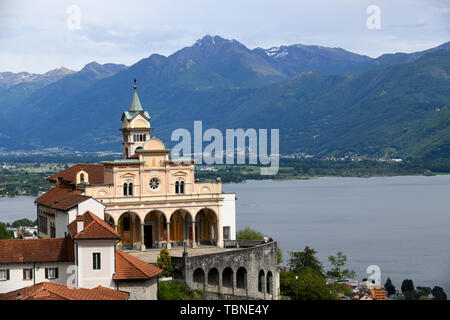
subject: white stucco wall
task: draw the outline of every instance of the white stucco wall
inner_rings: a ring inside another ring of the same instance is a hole
[[[106,287],[113,288],[115,287],[113,282],[112,277],[115,271],[115,241],[107,240],[81,240],[77,242],[76,248],[76,253],[78,268],[78,287],[91,288],[100,285]],[[93,270],[93,253],[97,252],[100,253],[101,264],[100,262],[101,270]]]
[[[69,215],[68,222],[69,223],[75,220],[76,215],[80,215],[86,213],[84,212],[89,211],[103,220],[104,218],[104,212],[105,206],[101,203],[91,198],[84,201],[80,203],[76,206],[70,209],[68,212]]]
[[[223,219],[222,224],[223,227],[230,226],[230,240],[235,240],[236,238],[236,220],[235,199],[236,197],[234,193],[226,193],[228,194],[223,194],[224,200],[223,199],[222,215]]]
[[[36,263],[33,267],[33,263],[0,264],[0,269],[9,269],[10,279],[5,281],[0,281],[0,293],[5,293],[38,283],[47,281],[64,284],[68,284],[70,285],[68,281],[74,269],[73,262],[50,262],[46,263]],[[45,268],[53,268],[58,267],[58,279],[45,279]],[[29,280],[23,280],[23,269],[34,269],[33,279]]]

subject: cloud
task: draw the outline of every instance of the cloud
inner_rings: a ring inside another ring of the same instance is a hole
[[[183,47],[191,45],[206,34],[210,34],[238,40],[250,48],[300,43],[337,47],[372,56],[389,52],[422,50],[449,40],[449,23],[447,16],[450,0],[430,0],[431,4],[421,0],[376,0],[381,9],[382,30],[368,30],[366,26],[366,8],[374,2],[370,0],[327,0],[305,1],[279,0],[275,2],[267,0],[226,1],[198,0],[153,0],[149,1],[139,0],[128,3],[108,0],[89,1],[85,0],[75,1],[81,13],[80,29],[71,30],[67,26],[68,14],[67,9],[74,1],[52,0],[41,2],[38,7],[32,0],[0,1],[0,56],[9,58],[1,60],[0,71],[28,71],[41,73],[62,65],[72,69],[78,70],[91,61],[121,63],[130,65],[153,53],[168,55]]]

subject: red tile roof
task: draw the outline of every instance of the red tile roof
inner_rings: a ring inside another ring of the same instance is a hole
[[[104,184],[104,165],[88,164],[77,164],[71,167],[46,178],[46,179],[50,181],[54,181],[58,179],[62,180],[64,182],[71,184],[76,184],[76,174],[82,170],[88,173],[89,177],[88,176],[89,184]]]
[[[77,215],[76,219],[68,225],[69,233],[71,234],[72,238],[77,240],[84,239],[112,239],[121,240],[120,236],[109,224],[92,213],[88,211],[81,215]],[[77,221],[84,221],[84,228],[81,232],[77,232]]]
[[[146,279],[152,278],[162,273],[164,271],[159,268],[151,264],[145,262],[133,256],[118,249],[116,249],[116,263],[115,261],[116,272],[113,277],[114,280]]]
[[[66,210],[90,198],[91,197],[81,195],[82,191],[73,189],[69,186],[64,185],[60,185],[47,192],[35,200],[36,203],[56,209],[62,210]]]
[[[111,289],[100,286],[90,289],[75,287],[70,287],[63,284],[60,284],[48,282],[44,282],[33,285],[20,289],[3,294],[0,294],[0,300],[123,300],[128,299],[129,295],[128,292]]]
[[[0,263],[41,262],[53,262],[74,261],[73,243],[69,236],[65,238],[39,239],[16,239],[0,240]]]

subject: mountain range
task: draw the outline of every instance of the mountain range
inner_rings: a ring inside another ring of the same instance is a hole
[[[137,77],[139,97],[144,108],[150,113],[156,135],[169,142],[171,132],[177,128],[192,129],[194,120],[202,120],[204,128],[280,128],[280,151],[284,153],[303,152],[320,156],[355,154],[374,156],[382,155],[421,158],[426,157],[450,158],[449,104],[450,100],[450,42],[421,52],[389,54],[374,58],[349,52],[343,49],[299,44],[266,49],[258,48],[251,50],[238,41],[225,39],[218,36],[205,36],[194,44],[167,56],[153,54],[128,67],[124,65],[90,63],[78,72],[60,68],[43,75],[0,73],[0,115],[2,122],[0,129],[0,145],[4,150],[33,149],[56,146],[85,151],[121,149],[119,128],[121,112],[127,109],[131,100],[133,79]]]

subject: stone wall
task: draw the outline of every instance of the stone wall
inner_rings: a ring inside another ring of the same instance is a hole
[[[157,284],[158,282],[156,276],[155,278],[144,280],[116,280],[116,289],[119,290],[125,291],[130,293],[129,300],[157,300],[158,287]]]
[[[217,253],[194,256],[172,257],[173,272],[176,274],[178,279],[184,279],[187,285],[194,289],[200,289],[204,291],[207,299],[277,299],[279,286],[277,263],[277,246],[276,242],[267,242],[269,243],[258,244],[252,247],[233,249]]]

